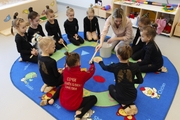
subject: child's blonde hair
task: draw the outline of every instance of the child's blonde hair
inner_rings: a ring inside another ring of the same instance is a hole
[[[13,28],[14,26],[14,28],[18,28],[20,24],[21,23],[25,22],[23,18],[17,18],[18,14],[18,12],[15,12],[13,16],[13,19],[11,29],[11,34],[14,35]]]
[[[132,53],[132,49],[130,45],[120,45],[117,51],[117,54],[120,55],[122,60],[127,60],[131,57]]]
[[[45,50],[46,47],[48,49],[51,44],[55,44],[55,41],[52,36],[47,36],[49,37],[42,37],[38,42],[38,46],[42,51]]]
[[[50,8],[47,4],[45,13],[46,15],[50,13],[54,13],[55,12],[51,9]]]
[[[112,16],[112,24],[114,27],[114,18],[121,18],[122,20],[121,24],[122,28],[125,28],[126,24],[127,21],[126,16],[123,9],[121,8],[116,8],[113,13]]]
[[[92,12],[94,15],[95,12],[93,8],[93,4],[90,4],[90,6],[87,11],[87,13],[88,15],[88,12]]]
[[[74,12],[74,9],[69,7],[68,5],[67,7],[66,13],[67,15],[71,12]]]

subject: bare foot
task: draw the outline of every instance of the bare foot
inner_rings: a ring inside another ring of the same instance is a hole
[[[20,57],[18,61],[21,62],[23,61],[21,57]]]
[[[43,100],[40,102],[40,106],[44,106],[47,105],[47,100]]]
[[[51,99],[47,102],[51,105],[54,103],[54,99]]]

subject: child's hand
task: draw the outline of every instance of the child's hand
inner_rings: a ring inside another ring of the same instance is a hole
[[[59,38],[61,39],[57,42],[60,44],[62,44],[64,42],[62,38]]]
[[[78,34],[75,34],[75,37],[78,37]]]
[[[36,49],[33,48],[31,51],[31,54],[37,56],[37,52]]]
[[[78,40],[79,40],[78,35],[79,34],[75,34],[75,39]]]
[[[137,62],[141,62],[143,60],[140,59],[138,60],[137,61]]]
[[[58,72],[61,74],[62,74],[64,69],[62,68],[58,68]]]

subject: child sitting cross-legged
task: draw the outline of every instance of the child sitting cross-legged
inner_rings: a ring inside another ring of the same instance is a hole
[[[137,113],[138,111],[136,106],[134,103],[137,97],[137,90],[134,85],[136,82],[136,84],[140,84],[144,81],[143,80],[139,67],[137,63],[132,63],[127,60],[130,58],[132,51],[131,47],[128,45],[120,45],[116,52],[116,55],[119,60],[119,62],[118,63],[114,63],[109,65],[105,65],[103,62],[103,61],[97,59],[95,62],[99,63],[103,70],[108,71],[113,73],[115,78],[115,85],[113,85],[113,84],[109,86],[109,92],[110,96],[120,104],[124,110],[127,115],[133,115]],[[135,77],[136,75],[136,79]]]

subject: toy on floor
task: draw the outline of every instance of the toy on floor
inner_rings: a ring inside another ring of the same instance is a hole
[[[133,116],[135,115],[127,115],[126,113],[122,107],[123,106],[121,106],[116,113],[117,116],[123,116],[124,118],[124,120],[135,120],[137,119]]]
[[[84,115],[81,120],[92,120],[91,116],[96,112],[94,111],[90,109],[90,110],[87,111]],[[77,110],[75,114],[77,114],[75,116],[79,114],[81,114],[81,109]]]

